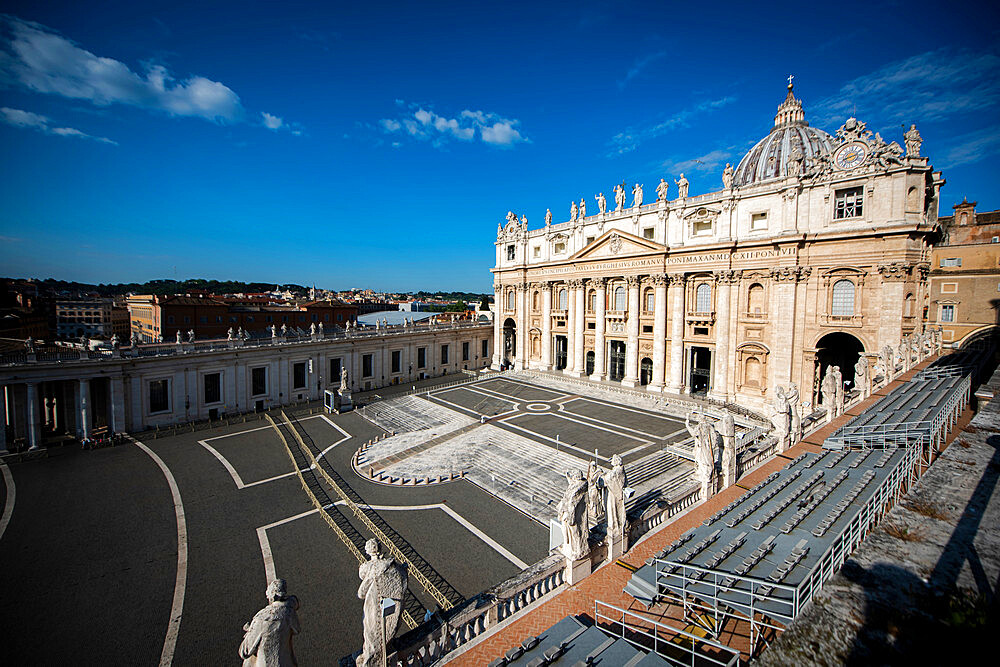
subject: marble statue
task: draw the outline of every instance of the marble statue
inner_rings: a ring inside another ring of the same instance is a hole
[[[277,337],[277,329],[276,327],[273,323],[270,328],[271,335],[272,339]]]
[[[637,183],[633,188],[633,207],[640,207],[643,202],[643,185]]]
[[[936,349],[936,354],[941,355],[943,351],[943,327],[938,327],[934,332],[934,337]]]
[[[677,185],[678,189],[678,198],[686,198],[688,195],[689,185],[689,181],[685,177],[682,172],[679,179],[674,181]]]
[[[622,211],[624,209],[625,201],[625,188],[624,183],[617,185],[613,188],[615,195],[616,208],[615,211],[618,212]]]
[[[33,337],[29,336],[25,341],[25,347],[27,353],[31,354],[35,353],[35,341]]]
[[[175,340],[178,345],[182,344],[182,334],[180,330],[177,330],[176,333]]]
[[[229,327],[227,331],[227,340],[229,341],[233,341],[234,337],[234,331],[232,327]]]
[[[845,402],[844,387],[844,383],[842,373],[839,366],[832,366],[832,374],[836,383],[835,400],[836,416],[843,414]]]
[[[552,222],[552,214],[550,209],[546,209],[545,220],[545,224],[546,226],[550,226]]]
[[[193,343],[195,339],[195,333],[193,329],[192,329],[188,331],[188,341],[189,343]]]
[[[725,189],[731,189],[733,184],[734,176],[734,170],[730,163],[726,163],[726,166],[723,172],[722,177],[723,184]]]
[[[607,534],[609,543],[615,543],[627,534],[627,523],[625,503],[625,489],[627,485],[627,477],[621,458],[618,454],[614,454],[611,459],[611,470],[605,479],[607,494],[606,506],[607,526]]]
[[[528,220],[526,216],[527,215],[522,214],[521,219],[521,225],[526,229],[528,224]]]
[[[160,344],[164,343],[164,339],[162,334],[158,334],[157,337],[157,343],[161,343]]]
[[[361,581],[357,594],[358,598],[363,600],[363,629],[364,641],[363,650],[356,662],[357,667],[374,667],[384,665],[384,656],[386,645],[396,634],[402,610],[402,601],[407,589],[408,581],[406,569],[391,558],[381,558],[379,542],[373,538],[366,541],[365,550],[371,559],[359,566],[358,574]],[[383,602],[388,600],[395,603],[392,613],[386,615],[383,610]]]
[[[117,334],[113,334],[110,341],[113,349],[117,350],[120,346],[120,340],[118,335]]]
[[[137,332],[132,332],[130,338],[130,346],[135,349],[139,344],[139,338]]]
[[[586,206],[585,199],[581,198],[578,211],[579,209],[578,219],[582,221],[586,216]]]
[[[604,196],[603,191],[594,197],[597,201],[599,213],[603,215],[606,213],[607,203],[606,197]]]
[[[347,368],[342,366],[341,370],[340,391],[342,392],[347,391],[348,387],[348,373]]]
[[[735,429],[735,422],[733,416],[727,412],[723,416],[719,423],[720,423],[719,433],[722,440],[721,465],[723,480],[723,488],[728,487],[735,483],[736,479],[736,467],[737,459]]]
[[[779,385],[774,389],[773,415],[772,419],[778,441],[778,453],[782,453],[790,447],[791,423],[791,409],[783,388]]]
[[[860,394],[862,400],[867,399],[870,393],[870,379],[869,374],[868,361],[865,356],[860,355],[854,367],[855,373],[855,378],[854,383]]]
[[[320,322],[318,326],[318,333],[321,337],[324,336],[324,326],[322,322]]]
[[[283,324],[280,330],[281,334],[282,337],[286,337],[287,335],[288,328],[286,324]]]
[[[914,334],[910,339],[911,358],[914,363],[918,363],[922,357],[921,352],[919,338],[917,334]]]
[[[904,133],[904,141],[906,149],[906,157],[919,157],[922,143],[922,138],[915,126],[915,124],[911,124],[910,129]]]
[[[588,494],[588,515],[596,521],[602,512],[600,499],[601,495],[599,483],[602,477],[595,461],[591,460],[588,466],[587,476]]]
[[[656,190],[658,201],[663,201],[667,200],[669,184],[661,177],[660,183],[657,185]]]
[[[577,221],[577,213],[578,209],[575,201],[571,202],[570,215],[570,221]]]
[[[904,337],[899,344],[897,352],[897,356],[902,365],[902,369],[904,373],[910,370],[910,357],[908,344]]]
[[[694,450],[695,474],[702,487],[702,499],[707,499],[710,491],[710,485],[715,472],[716,432],[703,413],[696,427],[692,427],[691,422],[693,411],[686,414],[685,425],[687,430],[694,440]]]
[[[589,519],[587,509],[587,483],[579,469],[566,472],[568,485],[563,497],[560,501],[557,510],[559,519],[562,525],[564,542],[562,549],[565,556],[570,560],[575,561],[582,558],[589,553]]]
[[[827,366],[826,371],[821,383],[822,404],[826,409],[826,421],[829,422],[835,415],[835,407],[837,388],[832,366]]]
[[[294,652],[292,637],[301,631],[297,611],[300,605],[296,596],[287,595],[285,579],[275,579],[268,585],[266,593],[268,605],[256,613],[252,620],[243,626],[245,636],[239,647],[239,655],[243,662],[243,667],[292,667],[297,664]]]
[[[317,328],[316,323],[312,323],[310,327],[310,334],[311,336],[315,336],[317,332]]]
[[[888,384],[895,372],[894,353],[892,347],[886,344],[882,349],[880,356],[884,375],[883,380],[883,384]]]
[[[795,382],[789,384],[785,391],[786,400],[788,400],[790,412],[790,444],[794,446],[801,440],[802,436],[801,411],[801,401],[799,389]]]
[[[789,154],[787,172],[787,176],[800,176],[802,169],[802,165],[804,161],[804,156],[802,150],[796,145]]]

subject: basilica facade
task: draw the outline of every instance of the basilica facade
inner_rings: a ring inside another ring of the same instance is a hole
[[[661,180],[652,203],[644,203],[642,187],[616,186],[610,203],[602,193],[596,197],[596,214],[586,214],[586,200],[572,206],[570,221],[553,224],[548,212],[543,228],[528,230],[527,220],[508,212],[506,224],[497,226],[493,367],[548,370],[660,392],[694,393],[757,407],[770,402],[773,386],[797,382],[803,399],[817,401],[819,379],[828,364],[839,365],[846,381],[852,381],[859,354],[875,358],[884,345],[898,346],[902,336],[922,329],[931,244],[937,237],[938,190],[945,182],[920,153],[921,138],[913,125],[903,136],[905,148],[868,130],[865,123],[849,117],[833,136],[806,123],[803,107],[789,86],[770,132],[747,153],[735,169],[728,165],[722,175],[723,189],[691,197],[683,173],[673,186]]]

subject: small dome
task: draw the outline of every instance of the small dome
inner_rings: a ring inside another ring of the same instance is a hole
[[[794,97],[790,83],[785,101],[779,106],[773,130],[762,139],[743,157],[735,171],[733,186],[739,187],[775,178],[781,178],[789,175],[790,156],[799,155],[800,169],[818,155],[831,153],[833,148],[833,138],[825,131],[812,127],[805,121],[801,101]]]

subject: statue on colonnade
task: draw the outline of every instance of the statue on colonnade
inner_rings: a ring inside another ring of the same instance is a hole
[[[589,528],[587,483],[580,470],[576,469],[566,473],[568,486],[557,507],[558,517],[562,525],[563,539],[562,551],[567,558],[573,561],[579,560],[589,553]]]

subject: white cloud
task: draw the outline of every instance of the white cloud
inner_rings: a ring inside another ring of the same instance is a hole
[[[980,53],[945,48],[920,54],[888,64],[871,73],[849,81],[834,95],[822,100],[811,109],[810,114],[822,125],[839,124],[850,115],[869,119],[878,126],[903,122],[931,122],[944,120],[959,114],[984,110],[1000,102],[1000,57],[991,53]]]
[[[970,164],[1000,153],[1000,126],[995,125],[978,131],[955,137],[951,140],[952,147],[944,153],[941,168],[951,168],[964,164]]]
[[[285,124],[282,118],[272,115],[266,112],[262,112],[263,123],[266,128],[273,130],[278,130]]]
[[[474,141],[477,137],[485,143],[497,146],[510,146],[517,143],[530,142],[517,128],[519,121],[500,117],[496,114],[475,110],[464,110],[453,119],[416,105],[409,105],[406,115],[396,119],[380,119],[379,124],[386,133],[404,133],[417,139],[430,140],[434,146],[441,146],[447,140],[454,139],[467,142]],[[396,104],[401,107],[407,107],[403,101],[396,99]]]
[[[612,137],[609,143],[611,147],[610,155],[618,155],[630,152],[636,149],[641,143],[663,135],[673,130],[688,127],[694,117],[714,110],[735,102],[737,98],[733,96],[727,96],[718,99],[705,101],[676,113],[649,127],[636,129],[628,128]]]
[[[645,67],[659,59],[667,55],[665,51],[661,51],[646,56],[636,61],[631,68],[627,71],[625,76],[622,80],[618,81],[618,87],[620,91],[633,79],[640,74]]]
[[[179,81],[164,65],[147,62],[143,64],[143,71],[137,72],[121,61],[96,55],[44,26],[8,16],[0,16],[0,84],[20,86],[39,93],[53,94],[68,98],[86,100],[97,106],[123,104],[176,116],[198,117],[217,122],[232,123],[247,121],[248,116],[238,95],[223,83],[195,74]],[[273,130],[291,125],[278,117],[263,113],[263,125]]]
[[[726,162],[731,162],[731,158],[733,154],[731,150],[717,149],[703,155],[693,158],[682,160],[666,160],[660,165],[667,173],[674,174],[685,172],[712,172],[717,170],[721,172]]]
[[[34,129],[45,134],[89,139],[112,145],[119,145],[114,141],[107,138],[90,135],[75,128],[65,127],[53,127],[48,117],[35,113],[3,106],[0,110],[0,121],[16,127]]]

